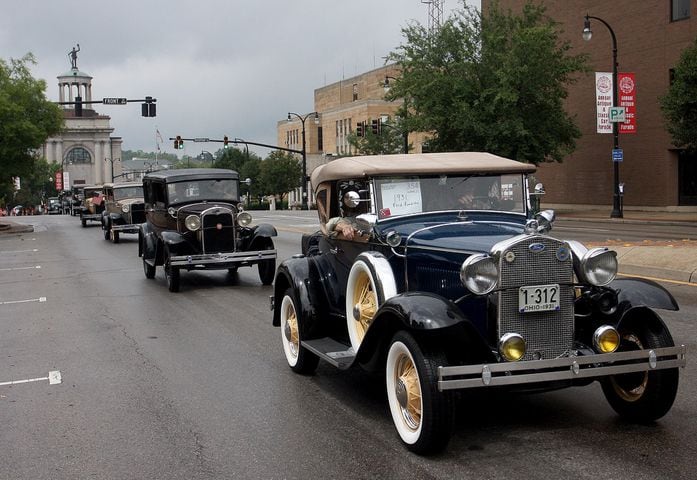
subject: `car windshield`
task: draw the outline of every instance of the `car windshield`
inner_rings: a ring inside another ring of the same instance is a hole
[[[143,198],[143,189],[142,185],[133,186],[114,188],[114,200],[120,200],[130,198]]]
[[[376,208],[375,212],[380,219],[410,214],[450,210],[482,210],[524,213],[525,207],[523,183],[524,177],[520,174],[483,176],[460,175],[431,177],[415,177],[379,178],[374,181]]]
[[[238,200],[238,192],[237,181],[232,179],[203,179],[181,182],[169,183],[167,187],[169,204],[174,203],[210,200]]]

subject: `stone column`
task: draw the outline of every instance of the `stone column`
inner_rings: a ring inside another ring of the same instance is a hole
[[[93,174],[94,184],[99,184],[104,183],[103,176],[103,166],[104,160],[103,147],[102,142],[98,141],[94,145],[94,157]]]

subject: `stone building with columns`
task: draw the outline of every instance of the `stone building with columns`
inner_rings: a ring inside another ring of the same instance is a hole
[[[110,124],[110,117],[96,112],[90,103],[85,103],[80,116],[76,115],[75,104],[62,105],[65,122],[64,128],[58,135],[48,138],[43,148],[43,154],[49,163],[60,163],[63,174],[65,190],[84,185],[100,184],[113,181],[113,177],[121,173],[121,155],[122,137],[111,137],[114,130]],[[92,102],[92,77],[78,69],[75,61],[72,69],[58,77],[59,102],[74,102],[78,96],[84,102]]]

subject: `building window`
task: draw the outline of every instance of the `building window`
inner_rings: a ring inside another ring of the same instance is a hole
[[[65,159],[68,164],[88,164],[92,163],[90,154],[87,150],[82,147],[76,147],[68,151]]]
[[[317,129],[318,145],[318,151],[321,152],[323,151],[323,130],[321,126],[320,125]]]
[[[353,101],[357,101],[358,99],[358,84],[354,83],[352,92],[353,92],[352,97]]]
[[[690,17],[690,0],[671,0],[671,21],[675,21],[685,19]]]

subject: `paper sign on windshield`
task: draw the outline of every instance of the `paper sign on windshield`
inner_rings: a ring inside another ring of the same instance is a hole
[[[404,181],[406,182],[385,183],[381,185],[382,212],[387,212],[380,216],[391,216],[415,213],[419,213],[423,211],[420,184],[418,181]]]

